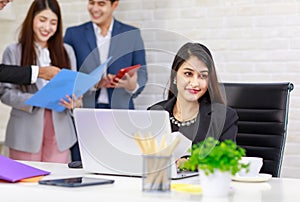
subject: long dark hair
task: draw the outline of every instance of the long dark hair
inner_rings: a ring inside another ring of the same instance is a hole
[[[200,99],[199,97],[199,102],[203,99],[207,100],[209,102],[224,103],[221,94],[219,87],[219,83],[218,81],[214,63],[211,53],[207,47],[199,43],[186,43],[179,49],[173,61],[172,68],[172,70],[170,78],[170,86],[168,94],[168,99],[170,99],[175,96],[177,96],[178,91],[177,90],[177,86],[173,82],[177,72],[181,65],[192,56],[195,56],[207,66],[209,73],[208,90]]]
[[[30,7],[24,20],[22,24],[19,36],[19,42],[22,47],[22,51],[21,66],[27,66],[36,64],[37,57],[34,44],[33,19],[38,13],[44,10],[49,9],[57,15],[58,21],[57,25],[57,29],[54,35],[49,38],[48,43],[48,47],[50,54],[51,61],[51,65],[62,67],[70,69],[70,61],[67,53],[64,47],[63,42],[63,33],[61,13],[59,5],[56,0],[34,0]]]

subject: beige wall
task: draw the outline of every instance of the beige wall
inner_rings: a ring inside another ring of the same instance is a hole
[[[118,19],[141,28],[147,49],[147,57],[149,72],[149,81],[144,93],[136,100],[137,108],[144,108],[163,98],[162,94],[167,81],[170,64],[174,53],[182,43],[189,40],[202,42],[212,50],[221,81],[242,82],[269,82],[290,81],[294,83],[295,88],[291,94],[291,98],[287,142],[285,152],[282,176],[300,178],[300,92],[298,88],[300,81],[300,0],[186,0],[121,0],[119,8],[115,15]],[[15,0],[7,14],[1,16],[0,51],[2,52],[6,46],[16,40],[15,32],[24,17],[31,0]],[[89,19],[86,10],[87,0],[60,0],[65,27],[78,24]],[[1,119],[5,119],[7,112],[1,109]],[[1,128],[5,124],[1,121]]]

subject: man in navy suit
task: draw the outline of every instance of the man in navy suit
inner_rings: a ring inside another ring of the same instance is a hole
[[[112,57],[102,78],[94,90],[91,90],[83,96],[83,107],[117,109],[134,109],[134,105],[133,98],[137,97],[143,90],[147,81],[147,75],[145,54],[144,45],[139,29],[121,22],[113,18],[113,12],[117,9],[119,0],[88,0],[88,11],[92,20],[78,26],[67,28],[64,39],[64,41],[73,47],[77,61],[77,69],[82,72],[89,73],[110,57]],[[126,74],[122,79],[118,79],[116,83],[113,78],[120,69],[131,66],[141,64],[140,69],[132,75]],[[71,150],[73,162],[80,159],[77,143]]]
[[[108,65],[103,77],[96,87],[96,90],[87,92],[83,99],[84,107],[130,109],[134,109],[133,99],[141,93],[147,81],[147,75],[145,53],[143,41],[141,37],[140,30],[134,27],[120,22],[113,17],[113,13],[118,6],[119,0],[88,0],[88,9],[91,19],[89,22],[73,27],[67,28],[64,39],[64,41],[73,47],[76,55],[78,71],[89,73],[112,55],[112,58]],[[121,68],[129,67],[140,63],[141,67],[133,76],[125,74],[124,78],[114,82],[113,78]]]

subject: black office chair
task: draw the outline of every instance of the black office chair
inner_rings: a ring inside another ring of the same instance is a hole
[[[272,174],[273,177],[280,177],[281,166],[286,138],[287,129],[290,93],[294,87],[292,83],[286,82],[288,83],[223,83],[226,94],[226,101],[228,105],[237,110],[238,116],[239,116],[238,127],[237,144],[246,149],[246,156],[255,156],[263,158],[263,166],[260,172],[265,173]]]

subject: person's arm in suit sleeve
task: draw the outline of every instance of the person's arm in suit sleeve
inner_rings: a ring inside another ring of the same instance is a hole
[[[13,65],[9,65],[1,64],[0,67],[0,82],[5,82],[23,85],[24,84],[30,84],[32,81],[32,68],[31,66],[23,67]],[[37,78],[37,75],[36,76]]]
[[[136,36],[134,37],[135,39],[135,49],[133,59],[133,64],[141,64],[141,68],[138,71],[138,76],[137,80],[138,88],[133,94],[133,97],[137,97],[143,90],[145,86],[148,79],[147,73],[146,60],[144,45],[143,38],[142,40],[141,34],[139,29],[138,29],[134,32]]]
[[[12,65],[0,64],[0,82],[12,83],[14,84],[25,85],[32,84],[36,82],[37,78],[42,78],[48,80],[52,79],[60,70],[58,67],[51,66],[43,67],[39,67],[34,65],[30,66],[20,66]]]
[[[42,78],[48,80],[52,79],[60,70],[58,67],[52,66],[43,67],[39,67],[35,65],[29,66],[20,66],[12,65],[0,64],[0,82],[10,83],[22,85],[26,85],[35,83],[37,80],[37,78]]]
[[[20,86],[18,85],[11,84],[7,83],[1,83],[1,91],[2,89],[1,101],[5,104],[10,106],[14,108],[29,112],[31,113],[34,107],[27,105],[23,103],[33,95],[31,93],[27,93],[20,90]],[[3,58],[3,62],[4,64],[13,65],[18,65],[20,62],[20,58],[18,58],[18,48],[14,47],[9,47],[4,51]]]

